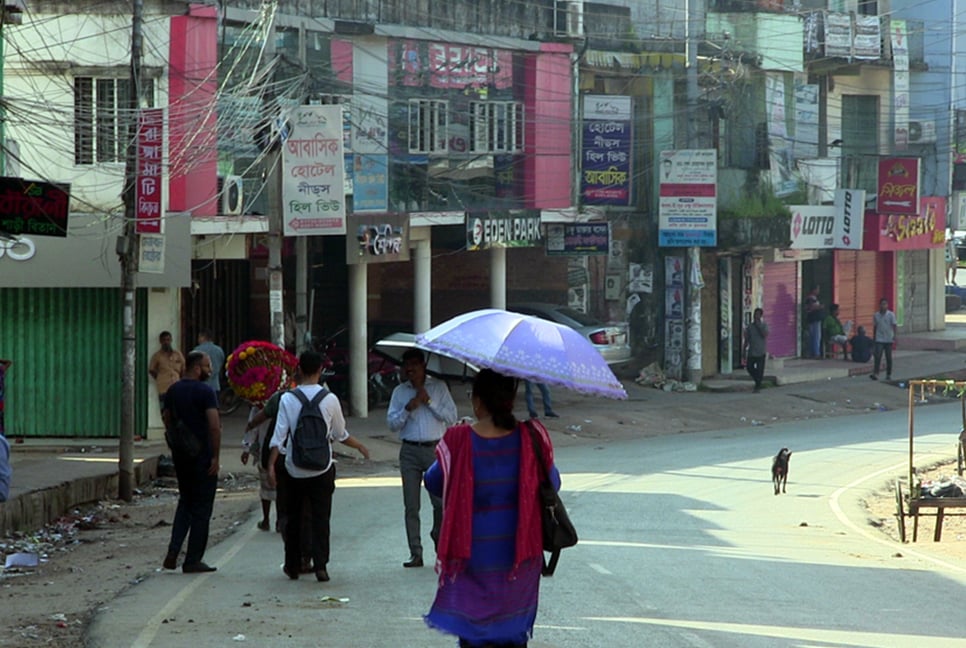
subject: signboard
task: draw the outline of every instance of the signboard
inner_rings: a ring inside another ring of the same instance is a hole
[[[163,274],[164,270],[164,256],[165,240],[163,235],[159,234],[142,234],[139,238],[138,271],[144,273]]]
[[[880,158],[878,170],[877,199],[877,211],[881,214],[917,214],[919,209],[920,158],[893,158]]]
[[[627,206],[631,204],[632,170],[632,104],[630,96],[586,95],[583,99],[583,129],[581,156],[581,193],[584,204]]]
[[[662,151],[660,155],[659,246],[670,247],[704,246],[713,247],[717,245],[716,214],[717,152],[713,149]]]
[[[70,186],[16,178],[2,177],[0,181],[0,232],[11,235],[28,234],[38,236],[67,237]]]
[[[388,208],[388,155],[357,154],[354,155],[353,200],[353,212],[386,212]]]
[[[819,123],[819,85],[798,83],[795,87],[795,135],[793,152],[796,159],[818,157]]]
[[[889,27],[893,64],[893,97],[894,141],[896,150],[905,150],[909,142],[908,122],[909,114],[909,67],[908,44],[906,36],[906,20],[890,18]]]
[[[300,106],[293,109],[289,135],[282,145],[282,211],[283,232],[285,236],[336,235],[346,234],[346,212],[345,208],[342,105],[319,105],[315,106]]]
[[[944,197],[924,197],[921,201],[921,213],[909,215],[901,214],[878,214],[874,212],[865,212],[865,249],[881,251],[913,250],[945,247],[945,226],[946,202]]]
[[[458,44],[454,44],[407,39],[390,41],[389,50],[389,84],[417,87],[428,86],[442,89],[487,88],[506,89],[513,86],[513,51]]]
[[[473,251],[488,249],[492,247],[535,247],[542,242],[540,215],[524,211],[512,211],[508,213],[492,212],[467,216],[466,221],[467,249]]]
[[[834,248],[843,249],[861,250],[863,245],[865,191],[853,189],[836,189],[834,206],[835,212],[835,228],[834,232],[835,240]]]
[[[162,177],[163,151],[163,109],[141,109],[138,114],[137,173],[136,182],[135,231],[140,234],[159,234],[162,230],[162,219],[163,209],[162,194],[163,190]]]
[[[346,237],[346,256],[348,264],[362,264],[406,261],[410,260],[409,219],[408,214],[390,213],[381,214],[349,214],[349,231],[353,234]]]
[[[546,251],[547,256],[594,255],[609,255],[610,225],[607,221],[601,223],[551,224],[546,225],[547,230]]]

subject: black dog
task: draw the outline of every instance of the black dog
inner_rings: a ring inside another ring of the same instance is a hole
[[[789,462],[792,452],[787,448],[782,448],[774,458],[772,466],[772,475],[774,486],[774,494],[777,495],[781,492],[784,493],[788,475]]]

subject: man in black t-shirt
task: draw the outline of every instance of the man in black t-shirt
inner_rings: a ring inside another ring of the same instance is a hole
[[[187,355],[184,377],[169,387],[164,396],[162,416],[169,431],[179,419],[198,439],[201,449],[197,456],[188,456],[172,449],[172,457],[178,481],[179,497],[174,519],[168,551],[163,563],[164,569],[176,569],[179,552],[187,536],[188,540],[182,571],[186,573],[210,572],[217,570],[203,562],[218,479],[221,427],[216,393],[206,382],[211,375],[212,369],[210,357],[205,352],[193,351]]]
[[[860,362],[864,363],[869,361],[872,354],[873,344],[873,340],[866,335],[866,331],[863,326],[859,326],[857,330],[857,334],[851,338],[850,342],[851,348],[852,358],[854,362]]]

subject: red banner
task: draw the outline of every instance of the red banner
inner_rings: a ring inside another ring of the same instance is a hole
[[[920,214],[880,214],[872,212],[866,212],[864,249],[880,251],[914,250],[944,247],[945,240],[946,199],[942,197],[923,197],[920,202]]]
[[[137,233],[161,233],[162,203],[163,124],[163,109],[146,109],[139,112],[138,121],[138,149],[135,216]]]

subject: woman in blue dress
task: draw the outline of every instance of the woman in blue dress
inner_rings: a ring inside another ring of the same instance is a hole
[[[508,648],[525,647],[531,635],[536,615],[543,554],[538,488],[543,473],[538,464],[531,435],[540,443],[552,484],[559,490],[560,476],[553,462],[553,449],[547,431],[538,421],[520,422],[512,415],[518,381],[490,370],[481,370],[475,380],[471,397],[477,423],[450,427],[436,449],[437,460],[424,475],[427,491],[443,499],[443,517],[435,567],[440,579],[434,604],[425,619],[429,626],[458,637],[460,648]]]

